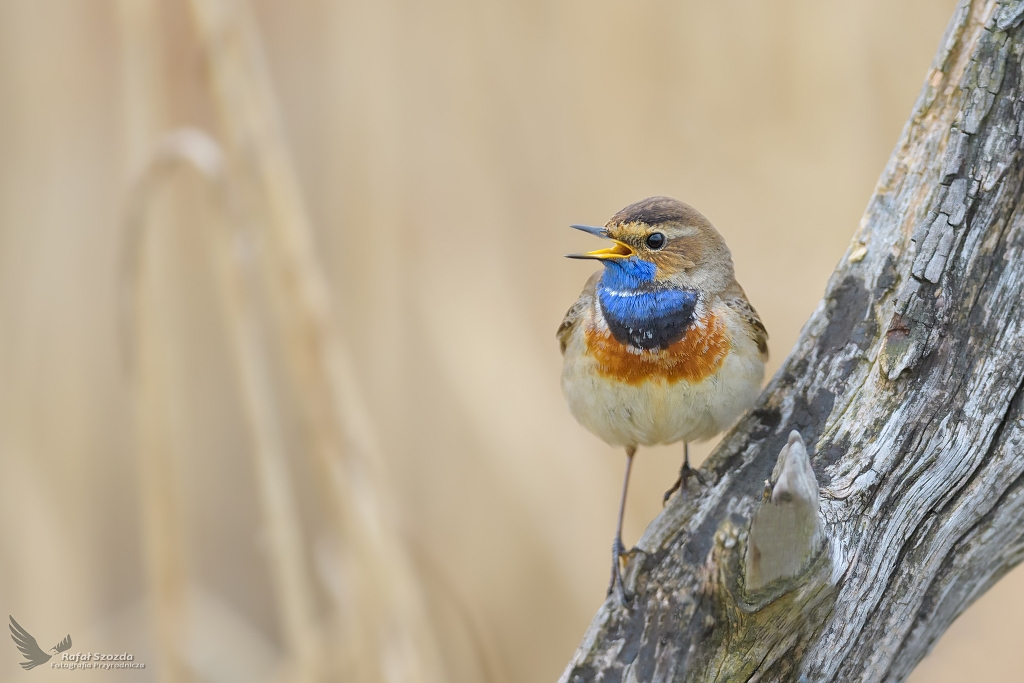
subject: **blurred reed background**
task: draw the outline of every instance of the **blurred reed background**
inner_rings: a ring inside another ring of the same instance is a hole
[[[75,651],[132,652],[145,671],[20,672],[14,644],[0,647],[2,680],[78,676],[88,680],[191,681],[554,681],[602,600],[623,458],[575,425],[560,397],[556,327],[594,265],[560,258],[587,245],[569,222],[601,223],[625,204],[656,193],[682,197],[710,217],[732,246],[739,277],[770,330],[773,371],[788,352],[845,246],[904,123],[954,4],[953,0],[761,1],[745,3],[469,1],[9,0],[0,5],[0,605],[47,646],[71,632]],[[915,674],[913,681],[1021,680],[1016,660],[1024,619],[1024,574],[1017,570],[960,619]],[[679,464],[680,448],[658,448],[638,458],[627,517],[627,545],[655,515]]]

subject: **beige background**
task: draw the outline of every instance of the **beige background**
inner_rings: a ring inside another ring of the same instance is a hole
[[[622,206],[651,194],[672,194],[700,208],[727,238],[742,282],[771,333],[772,372],[785,357],[847,243],[910,109],[954,4],[952,0],[874,0],[856,3],[784,0],[737,3],[566,0],[318,2],[258,0],[255,10],[292,155],[333,297],[333,311],[352,351],[383,448],[404,541],[411,547],[450,680],[539,681],[556,679],[603,597],[623,457],[576,426],[560,398],[556,327],[594,265],[560,258],[593,244],[568,223],[601,223]],[[205,58],[183,3],[159,2],[148,35],[131,22],[131,0],[7,0],[0,4],[0,606],[46,644],[72,632],[78,650],[131,651],[150,664],[145,672],[118,672],[124,680],[155,680],[161,671],[143,562],[137,456],[118,320],[120,225],[134,172],[159,132],[188,123],[219,135],[207,88]],[[166,338],[167,402],[180,473],[191,592],[186,657],[198,681],[273,680],[283,656],[277,609],[268,595],[267,547],[247,452],[251,448],[198,219],[186,207],[167,220],[176,229],[159,241],[161,296],[150,303]],[[1010,574],[956,623],[911,679],[917,683],[972,680],[1019,681],[1024,627],[1024,572]],[[676,447],[645,450],[637,462],[626,522],[627,546],[657,513],[682,453]],[[161,55],[150,102],[153,131],[131,128],[132,40]],[[0,646],[0,679],[28,681],[11,644]],[[38,681],[66,675],[109,681],[109,673],[32,671]],[[188,205],[188,189],[169,200]]]

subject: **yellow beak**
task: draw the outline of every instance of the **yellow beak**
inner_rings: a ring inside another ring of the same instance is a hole
[[[584,253],[566,255],[567,258],[604,260],[629,258],[635,254],[634,249],[625,243],[610,237],[606,228],[599,228],[590,226],[578,225],[572,225],[571,227],[590,233],[605,239],[610,239],[616,244],[611,247]]]
[[[612,240],[615,241],[615,246],[584,253],[567,255],[568,258],[581,259],[595,259],[599,260],[620,259],[627,258],[635,254],[634,250],[628,245],[617,240]]]

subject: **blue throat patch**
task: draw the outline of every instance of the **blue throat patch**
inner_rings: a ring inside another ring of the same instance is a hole
[[[692,290],[658,287],[654,281],[656,269],[654,264],[635,257],[603,261],[605,271],[597,286],[597,294],[604,317],[613,336],[621,343],[648,350],[666,348],[683,337],[693,321],[698,294]]]

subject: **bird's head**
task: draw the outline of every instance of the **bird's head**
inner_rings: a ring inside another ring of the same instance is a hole
[[[576,225],[572,227],[612,241],[610,247],[580,254],[569,254],[569,258],[600,260],[606,268],[604,280],[611,280],[615,289],[633,289],[650,284],[716,292],[726,288],[735,277],[730,253],[721,235],[705,217],[687,204],[668,197],[651,197],[626,207],[613,216],[604,227]]]

